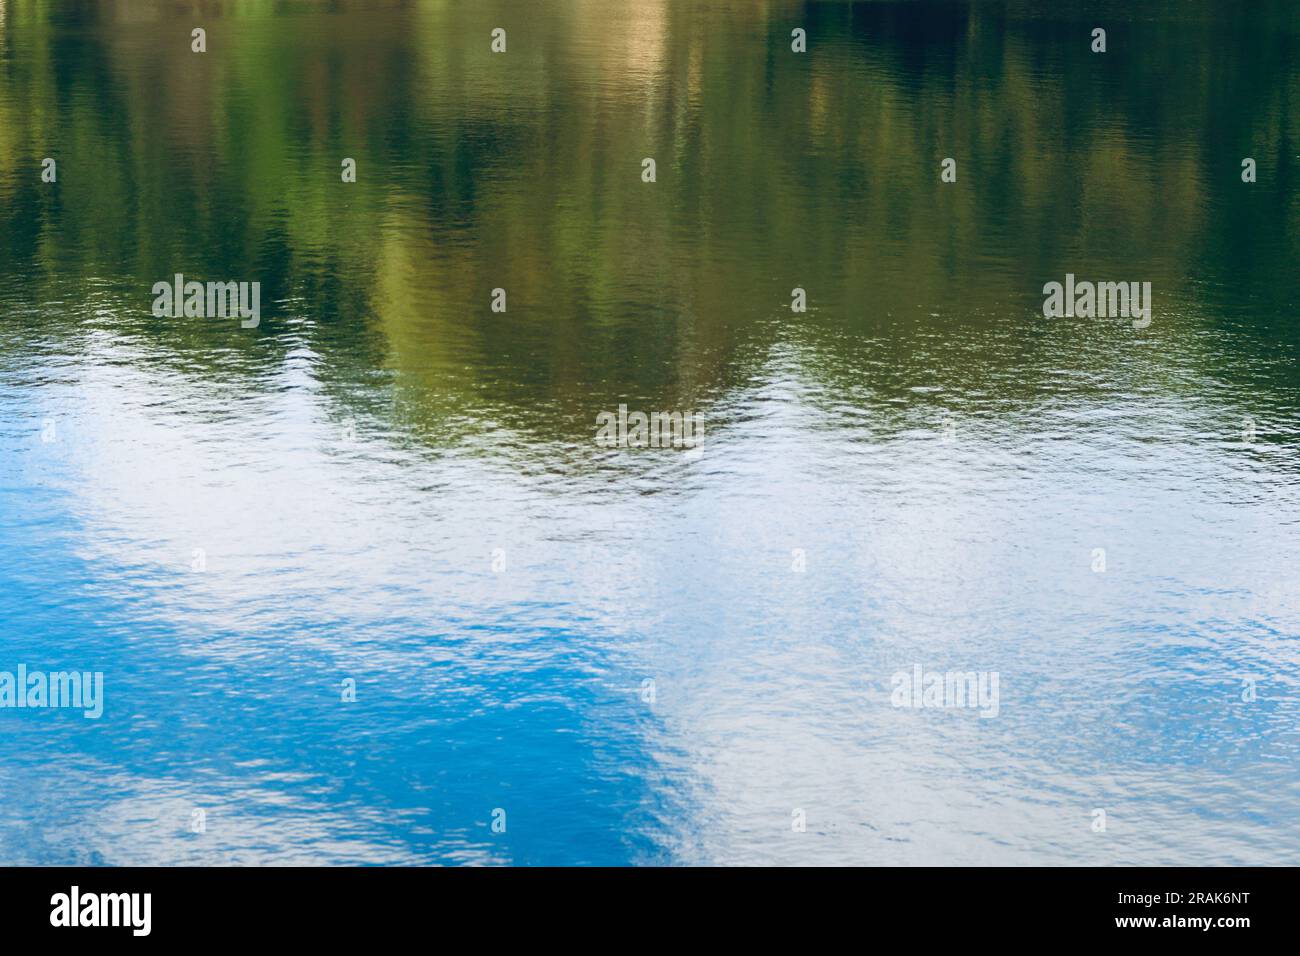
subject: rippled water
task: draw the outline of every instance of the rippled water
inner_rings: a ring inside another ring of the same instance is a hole
[[[9,863],[1285,863],[1300,851],[1298,767],[1300,455],[1300,281],[1300,16],[1293,5],[1157,4],[609,2],[66,4],[0,2],[0,670],[103,670],[105,715],[0,708],[0,862]],[[1153,283],[1153,323],[1042,317],[1042,285],[1065,277]],[[262,323],[151,315],[153,282],[188,278],[262,282]],[[924,669],[998,672],[999,713],[893,707],[892,674]],[[601,448],[596,415],[619,407],[701,413],[706,437],[697,450]],[[1109,30],[1105,55],[1088,50],[1096,25]],[[940,183],[942,158],[957,158],[958,182]],[[790,51],[792,28],[808,31],[807,54]],[[207,53],[190,52],[193,27],[207,29]],[[1258,182],[1241,182],[1244,156],[1257,159]]]

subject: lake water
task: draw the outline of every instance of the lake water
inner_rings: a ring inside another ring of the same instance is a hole
[[[0,671],[102,671],[103,717],[66,709],[0,709],[0,862],[8,864],[481,863],[550,864],[1294,864],[1300,820],[1300,7],[1282,3],[957,3],[592,0],[359,3],[68,4],[0,2]],[[1078,280],[1152,283],[1152,320],[1043,317],[1044,283]],[[155,282],[260,281],[261,322],[152,314]],[[596,416],[620,407],[701,415],[705,436],[694,449],[602,446]],[[897,706],[896,680],[915,669],[998,675],[997,708]]]

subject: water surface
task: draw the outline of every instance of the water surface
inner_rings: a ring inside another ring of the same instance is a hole
[[[975,3],[503,0],[394,3],[0,3],[0,669],[103,670],[105,714],[0,709],[0,862],[9,864],[256,863],[775,864],[1293,864],[1300,849],[1299,324],[1300,17],[1291,3]],[[153,317],[151,286],[175,275],[262,282],[262,323]],[[1041,288],[1065,277],[1153,283],[1153,323],[1043,317]],[[999,672],[999,715],[892,707],[891,675],[913,668]],[[600,448],[595,416],[619,407],[700,412],[707,436],[698,450]],[[1088,49],[1096,25],[1109,31],[1105,55]],[[958,182],[939,182],[943,158],[957,158]],[[193,27],[207,29],[207,53],[190,52]],[[491,53],[492,28],[507,29],[507,53]],[[793,28],[807,30],[807,54],[790,51]]]

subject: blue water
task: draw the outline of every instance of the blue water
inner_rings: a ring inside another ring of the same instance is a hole
[[[1168,43],[1089,86],[1094,62],[1061,47],[1087,19],[957,5],[792,4],[745,12],[726,4],[615,3],[598,12],[567,1],[523,19],[516,4],[220,9],[202,68],[165,38],[188,35],[189,15],[9,11],[0,66],[0,210],[0,669],[102,670],[105,713],[0,708],[0,864],[1282,864],[1300,853],[1300,489],[1295,106],[1263,95],[1300,80],[1294,18],[1243,28],[1260,53],[1235,81],[1262,95],[1251,117],[1232,116],[1214,83],[1191,91],[1195,57],[1227,15],[1211,3],[1119,20],[1112,36]],[[150,316],[149,286],[178,270],[206,278],[264,278],[267,312],[260,328]],[[1153,326],[1041,318],[1040,285],[1067,273],[1155,283]],[[697,451],[604,449],[593,442],[595,415],[618,406],[700,409],[708,431]],[[999,714],[893,707],[891,675],[914,667],[999,673]],[[961,170],[968,193],[936,194],[930,167],[945,136],[976,156],[1025,155],[1017,175]],[[453,43],[513,14],[508,82]],[[1242,193],[1237,160],[1246,140],[1272,143],[1256,193]],[[799,18],[817,27],[810,65],[778,61]],[[338,155],[363,154],[356,191],[336,199]],[[665,201],[639,191],[639,159],[654,149]],[[61,156],[58,190],[39,191],[39,158]],[[495,284],[511,286],[510,313],[488,311]],[[789,289],[810,288],[810,312],[791,314]],[[1085,134],[1048,135],[1070,111]]]

